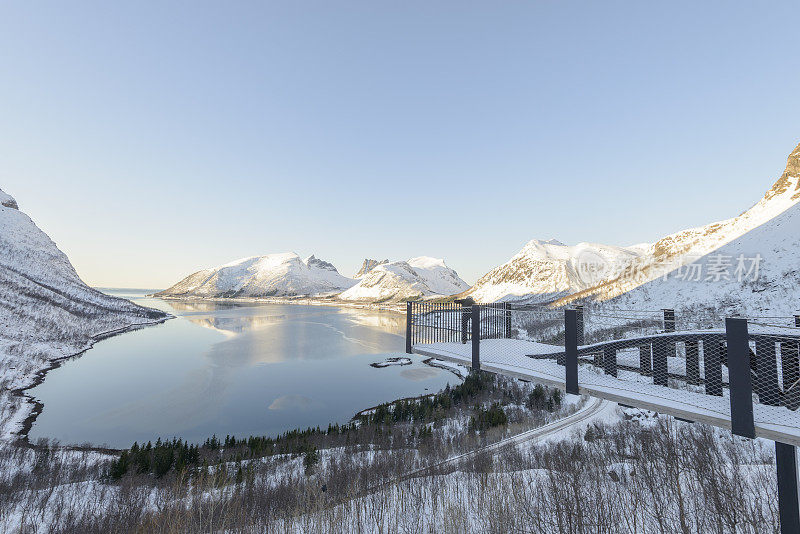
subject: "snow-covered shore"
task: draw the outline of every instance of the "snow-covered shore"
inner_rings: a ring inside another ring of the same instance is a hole
[[[41,413],[43,406],[36,398],[26,392],[42,383],[48,372],[59,367],[64,362],[80,356],[98,342],[120,334],[161,323],[174,317],[166,316],[146,323],[132,324],[96,334],[82,346],[76,350],[65,346],[52,346],[49,351],[44,345],[40,348],[46,350],[49,355],[49,359],[38,359],[35,364],[10,357],[0,352],[1,364],[4,371],[0,378],[4,385],[0,397],[0,441],[27,440],[27,435],[37,416]],[[18,369],[25,369],[18,373],[14,373]]]
[[[22,211],[14,198],[0,190],[0,440],[7,441],[22,437],[37,413],[37,404],[24,392],[41,381],[47,372],[64,360],[84,352],[99,340],[128,330],[162,322],[172,316],[164,312],[140,306],[124,299],[105,294],[86,285],[80,278],[67,257],[45,233]]]

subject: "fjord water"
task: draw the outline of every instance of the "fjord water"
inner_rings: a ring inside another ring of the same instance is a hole
[[[287,430],[347,422],[356,412],[383,402],[433,392],[460,380],[449,372],[427,366],[414,355],[412,365],[372,368],[369,364],[403,352],[405,316],[394,312],[307,305],[159,300],[135,290],[105,290],[147,306],[159,308],[177,317],[164,323],[102,340],[81,356],[49,372],[44,382],[29,392],[45,406],[29,433],[30,439],[49,438],[65,443],[129,447],[133,442],[178,437],[199,443],[214,434],[221,436],[277,435]]]

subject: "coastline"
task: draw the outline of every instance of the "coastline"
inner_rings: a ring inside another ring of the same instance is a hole
[[[45,405],[32,395],[27,392],[43,383],[50,370],[56,369],[68,361],[79,358],[98,342],[115,336],[164,323],[176,317],[168,313],[165,317],[145,323],[138,323],[94,334],[85,346],[75,352],[52,358],[46,361],[46,365],[30,374],[22,386],[8,390],[12,398],[21,398],[23,403],[14,418],[8,422],[12,429],[2,429],[9,438],[8,443],[35,449],[38,444],[30,442],[29,433]],[[326,297],[268,297],[254,298],[250,297],[232,298],[173,297],[153,297],[165,300],[178,300],[202,302],[231,302],[281,304],[293,304],[311,306],[323,306],[384,311],[405,315],[405,305],[397,303],[391,304],[383,304],[343,301]],[[58,447],[70,450],[92,451],[104,453],[115,453],[121,450],[86,444],[69,444]],[[437,365],[428,358],[421,363],[451,372],[460,379],[465,378],[457,369],[444,365]],[[421,399],[435,394],[424,394],[406,399],[395,399],[389,403],[402,400]],[[375,408],[371,407],[358,412],[354,418],[363,413]]]
[[[33,372],[29,381],[23,386],[8,390],[11,398],[20,398],[23,402],[18,414],[18,418],[10,421],[10,425],[19,425],[17,429],[6,430],[6,435],[11,436],[10,443],[27,447],[35,447],[36,445],[30,442],[28,435],[35,421],[44,408],[44,404],[27,392],[44,382],[48,372],[59,367],[69,360],[76,359],[80,357],[98,342],[125,333],[161,324],[176,317],[171,314],[167,314],[159,319],[141,323],[130,324],[126,326],[94,334],[84,347],[76,352],[47,360],[45,366]],[[111,449],[99,447],[85,447],[65,446],[65,448],[106,452]]]

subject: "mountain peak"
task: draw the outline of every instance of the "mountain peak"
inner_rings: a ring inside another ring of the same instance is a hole
[[[343,300],[383,302],[422,298],[440,295],[453,295],[466,290],[469,286],[460,278],[454,270],[447,267],[442,259],[433,258],[422,256],[405,261],[385,262],[377,263],[363,275],[357,284],[340,295]],[[375,260],[365,260],[365,266],[369,266]]]
[[[20,209],[15,199],[10,195],[9,195],[0,189],[0,204],[1,206],[13,209]]]
[[[366,258],[363,262],[361,267],[355,275],[354,278],[358,279],[364,276],[372,270],[379,265],[388,264],[390,260],[386,259],[380,261],[372,259]]]
[[[795,191],[790,198],[794,200],[800,199],[800,144],[798,144],[790,154],[787,160],[787,164],[784,172],[765,196],[765,201],[774,197],[782,195],[794,187]]]
[[[314,267],[315,268],[326,270],[339,273],[333,264],[317,258],[313,254],[305,259],[304,263],[310,268]]]
[[[259,297],[313,295],[336,293],[354,285],[355,281],[340,275],[333,265],[312,255],[304,261],[296,253],[288,252],[245,258],[211,269],[206,269],[190,275],[169,288],[159,293],[158,296],[179,297]]]

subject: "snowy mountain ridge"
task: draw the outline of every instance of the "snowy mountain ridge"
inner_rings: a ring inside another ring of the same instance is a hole
[[[618,247],[584,242],[571,247],[555,240],[543,241],[534,239],[528,243],[511,259],[480,278],[466,294],[480,302],[491,302],[505,300],[533,299],[544,301],[551,300],[589,288],[601,278],[614,277],[643,254],[641,245],[630,247]],[[587,269],[587,265],[600,268]]]
[[[563,304],[579,298],[590,298],[596,300],[607,300],[624,294],[642,285],[655,280],[683,266],[689,265],[773,220],[788,210],[795,208],[800,200],[800,143],[789,155],[784,173],[755,205],[738,216],[733,218],[686,230],[665,237],[649,246],[633,266],[619,275],[602,281],[592,287],[576,293],[557,302]],[[786,253],[796,257],[800,249],[787,248]],[[770,224],[765,231],[774,226]]]
[[[619,296],[703,257],[772,220],[797,204],[800,199],[800,144],[789,155],[785,171],[758,203],[736,217],[671,234],[655,242],[623,247],[587,243],[583,243],[570,247],[555,241],[531,241],[511,259],[480,278],[466,294],[481,302],[509,300],[563,304],[586,298],[605,300]]]
[[[366,258],[363,262],[361,267],[356,273],[354,277],[356,279],[360,279],[370,271],[379,265],[389,263],[389,260],[387,259],[380,261],[372,259]]]
[[[190,275],[169,288],[155,295],[162,297],[247,297],[308,296],[337,293],[354,285],[355,281],[340,274],[331,263],[318,259],[313,255],[304,260],[294,252],[285,252],[242,258],[215,268],[201,270]]]
[[[681,328],[694,328],[718,326],[721,317],[736,315],[755,317],[766,315],[787,318],[800,313],[800,271],[797,260],[800,249],[800,204],[796,204],[772,219],[717,249],[671,272],[609,299],[592,299],[596,295],[590,295],[588,304],[592,310],[615,309],[651,309],[674,308],[682,322]]]
[[[470,286],[460,278],[456,272],[445,264],[444,260],[425,256],[421,256],[407,260],[380,264],[375,266],[364,275],[356,285],[339,295],[341,300],[380,302],[410,300],[427,297],[451,295],[465,291]]]

